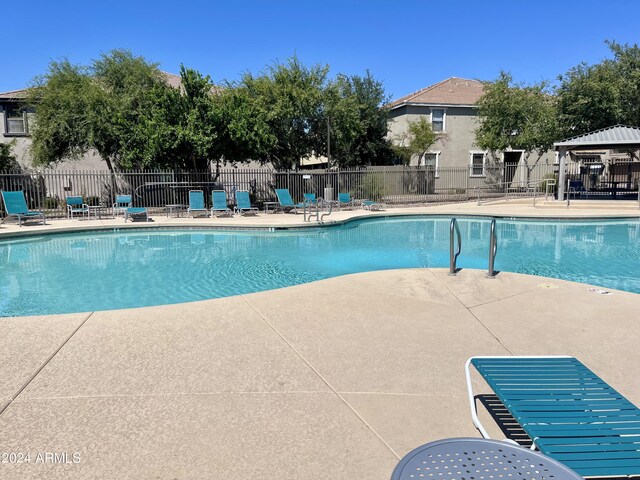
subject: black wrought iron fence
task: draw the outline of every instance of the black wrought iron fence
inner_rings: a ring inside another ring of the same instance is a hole
[[[0,172],[0,190],[23,190],[30,208],[44,210],[49,217],[66,216],[66,196],[81,195],[88,205],[112,206],[117,194],[131,194],[135,206],[145,206],[151,209],[161,209],[170,204],[188,204],[189,190],[202,190],[209,205],[212,190],[224,189],[231,205],[237,190],[249,191],[252,203],[259,206],[268,201],[275,201],[275,188],[288,188],[295,201],[302,201],[304,193],[312,193],[329,200],[336,199],[338,193],[350,193],[354,199],[366,199],[399,205],[465,201],[475,199],[479,188],[488,196],[502,194],[499,184],[505,182],[505,170],[501,167],[485,167],[482,171],[469,167],[447,167],[441,168],[405,166],[367,167],[366,168],[286,171],[276,171],[266,168],[226,168],[219,171],[136,171],[117,173],[105,171],[67,171],[53,170]],[[553,173],[553,165],[541,165],[529,171],[506,172],[514,186],[526,176],[531,181],[541,180]]]

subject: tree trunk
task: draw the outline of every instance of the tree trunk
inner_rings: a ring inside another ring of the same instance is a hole
[[[114,171],[113,165],[111,161],[108,157],[105,157],[104,159],[110,173],[112,174],[116,173]]]

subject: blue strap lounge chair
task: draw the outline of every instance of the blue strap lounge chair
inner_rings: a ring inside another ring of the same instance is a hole
[[[235,195],[236,202],[235,209],[236,213],[242,215],[246,213],[253,214],[257,214],[259,209],[251,205],[250,200],[249,192],[244,190],[236,190]]]
[[[485,439],[490,437],[478,418],[470,374],[470,365],[474,366],[509,412],[533,442],[532,447],[564,464],[584,477],[626,477],[640,475],[640,410],[575,358],[566,356],[558,357],[473,357],[466,362],[467,385],[473,423]]]
[[[41,218],[43,226],[46,222],[44,213],[37,211],[30,211],[27,205],[24,193],[23,191],[2,191],[1,194],[3,200],[5,211],[8,217],[17,217],[20,228],[24,221],[31,219],[36,219]]]
[[[114,214],[123,213],[125,222],[129,219],[134,220],[134,218],[140,218],[144,217],[147,222],[149,221],[148,210],[144,207],[132,207],[132,195],[117,195],[116,200],[113,207],[114,211]]]
[[[232,210],[228,208],[226,193],[224,190],[212,190],[212,201],[211,216],[227,215],[232,216]]]
[[[304,203],[294,203],[294,202],[288,189],[276,189],[275,192],[279,203],[279,207],[283,212],[292,211],[297,214],[297,209],[304,209]]]
[[[67,212],[67,217],[73,219],[74,214],[78,214],[88,216],[89,212],[89,208],[87,204],[85,204],[83,198],[80,196],[67,196],[66,198]]]
[[[187,211],[189,216],[192,217],[194,213],[203,213],[208,216],[209,210],[205,206],[204,195],[202,190],[190,190],[189,193],[189,205]]]
[[[340,209],[343,208],[347,208],[352,209],[354,206],[354,201],[351,197],[350,193],[338,193],[338,206]]]
[[[317,199],[315,193],[305,193],[303,194],[304,200],[304,202],[307,203],[314,205],[317,204],[318,200]]]

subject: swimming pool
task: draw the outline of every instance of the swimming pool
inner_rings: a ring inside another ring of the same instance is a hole
[[[14,316],[92,311],[177,303],[235,295],[289,286],[350,273],[388,269],[422,267],[448,267],[449,217],[399,217],[359,220],[335,227],[274,231],[219,231],[208,229],[154,229],[55,234],[0,241],[0,316]],[[499,219],[497,225],[498,243],[497,270],[560,278],[640,293],[640,221],[540,221]],[[487,269],[490,219],[460,218],[459,222],[464,248],[457,264],[463,268]]]

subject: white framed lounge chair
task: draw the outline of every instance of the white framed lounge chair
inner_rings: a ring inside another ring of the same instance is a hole
[[[251,205],[250,200],[249,192],[242,190],[238,190],[235,192],[236,204],[234,208],[236,213],[240,215],[249,214],[258,214],[258,208]]]
[[[226,193],[224,190],[212,190],[212,201],[211,216],[215,216],[224,215],[232,216],[233,214],[232,210],[228,208]]]
[[[189,193],[189,205],[187,210],[189,217],[193,217],[195,213],[202,213],[207,217],[210,211],[205,207],[204,194],[202,190],[190,190]]]

